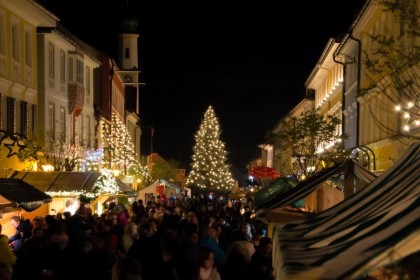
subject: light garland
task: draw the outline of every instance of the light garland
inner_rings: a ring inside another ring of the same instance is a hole
[[[403,123],[402,126],[402,130],[405,132],[409,132],[413,129],[420,127],[420,118],[419,120],[420,113],[419,106],[415,104],[420,104],[419,100],[415,102],[413,101],[408,101],[405,107],[400,104],[396,105],[395,107],[395,111],[402,116]]]

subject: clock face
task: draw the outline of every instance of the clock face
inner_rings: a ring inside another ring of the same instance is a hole
[[[132,77],[130,75],[126,75],[125,77],[124,75],[124,80],[127,84],[128,83],[132,82]]]

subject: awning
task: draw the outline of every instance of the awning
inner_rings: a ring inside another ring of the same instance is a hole
[[[359,190],[377,178],[374,174],[365,169],[354,161],[350,159],[342,162],[320,172],[304,181],[297,184],[292,181],[286,181],[282,183],[275,195],[267,196],[265,200],[261,199],[258,203],[255,203],[255,209],[258,210],[262,209],[266,210],[291,205],[303,199],[318,189],[323,182],[335,176],[336,177],[341,175],[343,176],[342,180],[346,182],[351,181],[355,186]],[[288,187],[287,185],[294,187],[292,188]]]
[[[394,262],[420,250],[420,144],[416,143],[410,148],[406,155],[371,183],[344,201],[316,215],[304,220],[286,224],[277,224],[273,230],[273,262],[275,269],[275,279],[357,279],[372,270]]]
[[[116,178],[116,182],[119,190],[119,193],[121,193],[125,195],[133,197],[138,195],[138,192],[134,190],[133,189],[133,188],[129,186],[122,181],[120,179]]]
[[[168,189],[170,189],[178,193],[180,192],[180,187],[172,183],[171,183],[164,179],[159,179],[155,181],[155,182],[148,186],[149,187],[153,186],[155,187],[160,185],[164,185],[165,186],[165,190]]]
[[[63,196],[70,193],[93,192],[94,186],[101,174],[98,172],[60,172],[56,171],[50,172],[15,171],[12,175],[13,178],[19,178],[32,185],[41,191],[58,194],[63,194]],[[136,192],[132,188],[121,181],[120,179],[116,178],[116,181],[119,193],[130,196],[136,196]]]
[[[0,178],[0,209],[7,207],[12,207],[21,208],[28,212],[30,212],[38,208],[45,203],[51,202],[51,197],[33,186],[20,179],[10,178]]]
[[[280,177],[275,180],[272,184],[264,188],[257,192],[254,196],[254,205],[255,209],[267,208],[276,203],[278,197],[282,195],[287,193],[297,185],[299,184],[299,182],[286,177]]]

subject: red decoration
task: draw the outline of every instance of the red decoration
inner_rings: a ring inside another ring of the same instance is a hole
[[[161,184],[159,185],[157,185],[156,188],[156,192],[159,193],[160,196],[162,196],[165,186],[166,185]]]
[[[252,176],[257,180],[260,179],[276,179],[280,177],[280,174],[276,169],[264,166],[255,166],[251,169],[250,174]]]

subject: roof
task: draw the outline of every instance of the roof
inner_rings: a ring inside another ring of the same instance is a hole
[[[283,224],[276,224],[272,232],[273,240],[273,262],[275,269],[275,279],[357,279],[372,270],[397,261],[415,252],[420,251],[420,244],[419,240],[420,232],[420,143],[413,144],[404,157],[375,180],[347,199],[332,207],[316,215],[298,222]]]
[[[17,171],[12,174],[12,178],[19,178],[32,185],[43,192],[57,193],[80,192],[93,192],[94,186],[101,174],[98,172],[60,172],[56,171],[50,172],[39,172]],[[117,178],[116,180],[119,191],[121,193],[129,195],[134,195],[134,190]]]
[[[334,176],[343,175],[342,181],[352,179],[359,189],[376,179],[376,175],[368,171],[353,160],[349,159],[322,171],[302,182],[301,182],[286,192],[277,192],[275,196],[268,196],[266,200],[260,202],[254,205],[256,210],[266,210],[291,205],[296,202],[303,199],[319,188],[322,183]],[[266,187],[270,189],[270,186]]]
[[[178,188],[180,187],[175,184],[171,183],[168,181],[164,179],[159,179],[157,180],[152,184],[150,186],[164,185],[167,187],[174,189],[180,189]]]
[[[28,212],[30,212],[38,208],[45,203],[51,202],[51,197],[33,186],[20,179],[10,178],[0,178],[0,209],[7,207],[12,207],[21,208]]]
[[[124,183],[124,182],[117,178],[116,177],[116,182],[120,193],[127,194],[125,195],[132,196],[137,196],[138,192],[134,190],[129,186]]]

